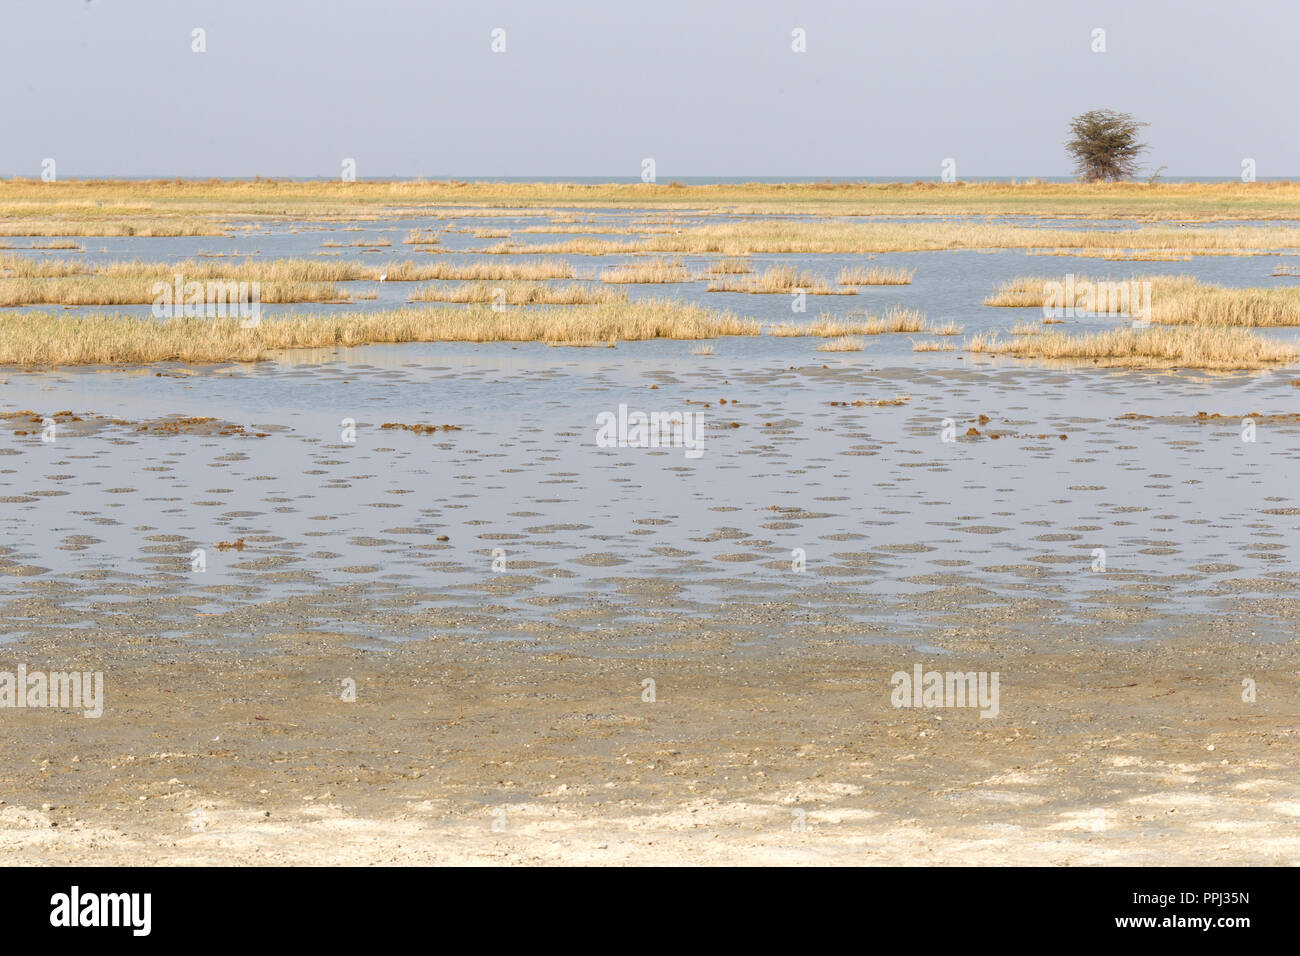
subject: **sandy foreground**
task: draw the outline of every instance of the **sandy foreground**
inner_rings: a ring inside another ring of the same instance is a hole
[[[727,622],[685,621],[650,656],[594,647],[587,655],[448,638],[415,641],[377,652],[290,630],[241,649],[213,649],[185,641],[70,629],[5,645],[1,667],[103,662],[107,708],[98,720],[56,709],[6,711],[0,837],[7,864],[728,864],[1293,864],[1300,860],[1300,783],[1295,700],[1300,699],[1300,663],[1293,645],[1240,640],[1241,622],[1181,620],[1140,645],[1096,642],[1083,627],[1043,622],[1031,642],[987,635],[1033,622],[1038,611],[1012,603],[948,630],[943,658],[804,630],[787,646],[754,646]],[[889,676],[916,663],[945,670],[990,669],[1000,672],[1000,714],[984,720],[974,710],[894,708]],[[745,612],[776,636],[795,627],[790,606],[777,604]],[[1257,700],[1242,701],[1242,679],[1256,682]],[[655,702],[643,701],[645,678],[655,680]],[[342,700],[347,678],[356,681],[356,701]]]

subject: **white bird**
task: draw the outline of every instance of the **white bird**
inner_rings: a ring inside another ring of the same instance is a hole
[[[386,279],[386,273],[381,275],[379,278],[379,282],[381,283],[385,281]]]

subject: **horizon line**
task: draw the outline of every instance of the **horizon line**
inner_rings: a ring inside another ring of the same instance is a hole
[[[1040,182],[1058,184],[1090,184],[1074,176],[1052,175],[997,175],[963,176],[946,183],[934,175],[899,174],[871,176],[839,175],[752,176],[743,174],[681,174],[645,182],[636,176],[572,175],[401,175],[358,176],[351,182],[516,183],[603,185],[643,185],[666,186],[676,183],[696,185],[719,184],[742,185],[755,182],[768,185],[832,183],[845,184],[934,183],[942,185],[989,182]],[[124,181],[147,182],[192,181],[247,182],[253,181],[334,182],[345,184],[337,175],[224,175],[151,173],[147,174],[90,174],[61,176],[49,184],[65,182]],[[1148,185],[1164,183],[1225,183],[1242,181],[1239,176],[1189,174],[1185,175],[1162,175],[1152,182],[1138,178],[1116,181],[1120,184]],[[6,173],[0,173],[0,181],[42,181],[39,173]],[[1300,180],[1297,175],[1256,176],[1253,182],[1288,182]]]

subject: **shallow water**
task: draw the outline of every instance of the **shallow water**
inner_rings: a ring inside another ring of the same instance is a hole
[[[61,426],[54,442],[0,432],[0,595],[12,633],[47,617],[56,604],[64,627],[97,627],[149,607],[194,640],[239,639],[203,626],[205,617],[293,595],[321,594],[321,616],[302,626],[377,642],[428,635],[407,623],[330,617],[346,601],[391,602],[394,609],[467,608],[466,640],[533,640],[540,649],[575,645],[596,635],[610,614],[650,648],[658,621],[730,605],[803,604],[811,621],[837,623],[846,639],[922,641],[959,610],[1038,600],[1046,617],[1114,619],[1116,639],[1132,638],[1150,613],[1232,614],[1247,601],[1257,613],[1294,596],[1295,465],[1300,423],[1260,423],[1254,443],[1241,441],[1242,416],[1295,412],[1297,392],[1287,371],[1228,375],[1061,368],[947,352],[914,353],[908,334],[868,336],[862,353],[815,353],[813,338],[722,338],[711,357],[691,354],[698,342],[621,343],[616,349],[557,349],[535,344],[420,344],[292,353],[256,366],[5,372],[2,410],[73,411],[88,421]],[[996,284],[1020,274],[1190,274],[1218,284],[1263,286],[1297,281],[1268,276],[1284,257],[1203,257],[1190,262],[1114,262],[1001,252],[879,254],[871,265],[916,268],[913,285],[864,288],[852,296],[809,297],[807,313],[792,314],[789,296],[705,293],[705,282],[627,287],[633,296],[677,296],[774,322],[908,306],[972,332],[1004,328],[1039,312],[981,306]],[[265,258],[313,255],[323,240],[388,237],[395,245],[376,254],[336,250],[365,262],[424,256],[399,243],[410,228],[442,228],[448,221],[412,219],[353,232],[282,225],[226,238],[86,240],[85,259],[182,259],[200,252],[253,252]],[[597,448],[596,416],[624,404],[646,411],[702,411],[706,453],[693,461],[681,449]],[[267,437],[139,433],[137,424],[173,416],[214,416]],[[791,262],[830,279],[866,256],[750,256],[752,266]],[[384,308],[404,303],[414,283],[343,283],[376,291],[379,298],[345,306],[282,307],[303,311]],[[459,254],[497,242],[451,232],[437,254]],[[431,436],[379,428],[385,422],[459,425]],[[567,257],[587,277],[629,257]],[[901,407],[832,407],[829,403],[905,396]],[[539,222],[517,218],[465,220],[463,229]],[[1200,410],[1229,417],[1209,424],[1186,420]],[[341,440],[344,419],[357,421],[356,443]],[[942,441],[943,420],[953,419],[959,441]],[[206,571],[191,571],[193,549],[205,550]],[[1091,570],[1096,548],[1106,549],[1106,571]],[[806,553],[806,571],[791,569],[796,548]],[[558,241],[565,236],[523,234],[519,241]],[[215,548],[242,538],[244,551]],[[681,257],[701,266],[719,256]],[[1294,341],[1296,329],[1266,331]]]

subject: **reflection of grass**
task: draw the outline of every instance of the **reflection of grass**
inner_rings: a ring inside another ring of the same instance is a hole
[[[588,340],[575,340],[557,339],[546,343],[548,347],[591,348],[597,348],[602,347],[613,348],[617,348],[617,339],[612,337],[608,341]]]
[[[727,313],[669,300],[650,300],[499,313],[486,306],[423,308],[325,315],[300,314],[266,317],[255,328],[243,329],[238,319],[159,319],[119,315],[63,315],[35,313],[16,314],[0,325],[0,366],[47,366],[89,364],[142,364],[164,361],[199,363],[259,360],[271,350],[411,342],[485,342],[610,343],[617,340],[690,339],[759,334],[759,324]]]
[[[498,283],[480,282],[449,285],[432,285],[419,288],[411,293],[410,301],[436,301],[466,303],[497,302],[507,305],[571,305],[626,301],[626,293],[578,283],[559,285],[512,281]]]
[[[849,318],[842,320],[825,320],[808,324],[786,323],[769,327],[766,334],[781,337],[793,337],[806,336],[829,337],[909,332],[913,333],[931,331],[927,326],[924,314],[916,310],[893,308],[883,316],[868,315],[859,319]]]
[[[910,284],[916,269],[892,268],[859,268],[842,268],[837,281],[843,285],[903,285]]]
[[[1005,339],[987,335],[974,335],[964,346],[971,352],[1027,358],[1070,360],[1090,360],[1101,365],[1147,368],[1197,368],[1222,370],[1255,368],[1296,361],[1297,351],[1293,345],[1273,341],[1243,329],[1193,326],[1174,328],[1153,327],[1139,330],[1125,327],[1088,335],[1069,335],[1051,332],[1032,337]]]

